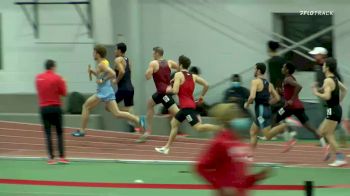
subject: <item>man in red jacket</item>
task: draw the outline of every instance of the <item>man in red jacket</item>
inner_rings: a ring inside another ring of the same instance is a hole
[[[65,159],[64,148],[63,134],[62,121],[62,112],[61,107],[62,103],[60,99],[62,95],[66,97],[67,91],[65,82],[61,76],[55,73],[56,67],[55,61],[51,60],[47,60],[45,64],[46,71],[36,76],[36,80],[35,80],[39,103],[42,122],[45,130],[47,147],[49,158],[48,164],[56,164],[53,151],[51,133],[51,126],[55,126],[57,134],[58,140],[58,145],[60,160],[59,158],[59,163],[65,164],[70,163]]]
[[[230,127],[234,126],[235,122],[235,119],[240,112],[238,106],[234,104],[219,104],[210,111],[210,115],[215,116],[220,123],[221,121],[225,128],[221,131],[210,144],[208,150],[200,157],[199,161],[196,165],[196,169],[199,175],[205,179],[216,189],[219,196],[247,196],[247,190],[255,184],[256,182],[267,178],[271,170],[269,167],[256,174],[248,174],[248,167],[249,165],[246,157],[251,153],[250,146],[242,142],[239,137]]]

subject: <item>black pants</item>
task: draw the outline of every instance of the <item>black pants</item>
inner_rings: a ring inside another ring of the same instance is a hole
[[[57,135],[57,140],[58,144],[59,154],[60,157],[64,157],[64,147],[62,121],[62,111],[60,107],[56,106],[46,106],[48,107],[43,107],[40,109],[41,117],[45,132],[46,137],[47,151],[48,149],[49,158],[53,159],[54,157],[52,142],[52,138],[51,129],[52,126],[55,126]]]

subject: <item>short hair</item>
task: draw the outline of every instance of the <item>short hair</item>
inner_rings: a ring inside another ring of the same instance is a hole
[[[163,48],[156,46],[158,47],[154,47],[153,50],[153,51],[162,56],[164,55],[164,51]]]
[[[189,72],[193,74],[200,75],[200,73],[201,73],[199,68],[195,66],[192,66],[189,70]]]
[[[261,74],[265,74],[266,70],[266,65],[265,64],[260,62],[261,63],[256,63],[256,68],[258,71],[259,69]]]
[[[119,50],[123,53],[125,53],[127,51],[127,47],[125,43],[121,42],[122,43],[119,43],[116,45],[118,50]]]
[[[96,45],[94,48],[94,49],[98,55],[99,54],[101,57],[101,58],[105,58],[107,54],[107,49],[102,45]]]
[[[287,62],[285,65],[288,70],[289,74],[293,74],[294,73],[296,69],[295,65],[290,62]]]
[[[326,59],[325,63],[327,67],[328,67],[330,72],[335,73],[337,72],[337,62],[335,58],[330,57]]]
[[[241,82],[241,78],[239,74],[233,74],[231,77],[231,81],[234,82],[236,81]]]
[[[276,51],[280,46],[280,44],[278,42],[274,41],[268,41],[268,48],[272,51]]]
[[[191,64],[191,60],[187,57],[184,55],[180,55],[178,61],[179,59],[179,64],[183,66],[182,67],[185,69],[188,69],[189,68]]]
[[[56,66],[56,62],[53,60],[50,59],[46,60],[45,64],[45,68],[46,70],[50,70],[54,67]]]

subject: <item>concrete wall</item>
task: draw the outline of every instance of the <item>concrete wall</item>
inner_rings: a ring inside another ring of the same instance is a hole
[[[93,43],[98,42],[106,44],[113,44],[120,41],[125,41],[129,47],[128,54],[133,64],[133,80],[135,87],[135,112],[144,115],[146,108],[146,100],[154,91],[154,85],[152,81],[146,82],[143,75],[151,59],[152,47],[161,45],[165,50],[165,58],[176,59],[181,54],[185,54],[191,57],[194,66],[198,66],[202,69],[203,75],[212,85],[233,73],[237,73],[250,67],[258,61],[263,61],[267,58],[265,46],[266,41],[272,38],[271,33],[274,28],[272,13],[285,12],[297,12],[301,10],[327,10],[334,11],[334,25],[349,18],[348,13],[350,3],[346,0],[311,0],[307,1],[301,0],[286,1],[276,0],[190,0],[93,0],[93,11],[94,37],[90,39],[85,28],[73,7],[67,6],[40,6],[41,36],[39,40],[34,38],[32,29],[19,7],[14,5],[12,0],[0,1],[0,11],[2,15],[3,64],[5,68],[0,71],[0,93],[34,93],[33,77],[42,70],[43,61],[48,58],[57,60],[59,67],[58,71],[68,82],[69,90],[87,93],[94,92],[95,86],[94,82],[89,82],[86,73],[86,65],[93,64],[92,53]],[[350,25],[346,24],[334,30],[335,50],[336,57],[339,61],[341,71],[345,77],[346,84],[350,84],[347,49],[350,44]],[[224,83],[218,87],[210,90],[206,99],[210,103],[218,101],[222,98],[222,92],[230,83]],[[305,86],[301,93],[303,99],[315,99],[308,87],[313,78],[300,72],[300,77]],[[245,85],[249,85],[249,81],[252,77],[252,71],[243,75]],[[62,42],[73,42],[76,44],[62,44]],[[345,106],[347,106],[350,100],[348,95]],[[48,41],[52,44],[42,44]]]
[[[35,40],[33,31],[20,7],[14,4],[14,1],[8,0],[0,1],[0,11],[2,14],[2,22],[3,70],[0,70],[0,84],[1,88],[0,93],[34,93],[34,76],[43,70],[43,62],[47,59],[53,59],[57,61],[58,65],[58,71],[67,81],[69,86],[69,90],[75,89],[84,92],[88,92],[94,89],[94,85],[88,82],[88,78],[86,72],[88,63],[93,63],[92,54],[92,48],[94,40],[89,38],[85,26],[83,25],[79,16],[72,5],[41,5],[39,8],[40,34],[40,38]],[[27,7],[31,10],[30,6]]]

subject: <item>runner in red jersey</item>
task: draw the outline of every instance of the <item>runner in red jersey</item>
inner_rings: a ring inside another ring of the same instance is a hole
[[[320,139],[320,135],[317,133],[316,129],[309,125],[309,119],[305,112],[303,104],[299,98],[299,92],[301,91],[302,87],[296,80],[293,74],[295,71],[295,66],[291,63],[286,63],[281,70],[283,75],[285,76],[283,83],[283,96],[286,101],[284,106],[279,109],[275,120],[273,121],[277,124],[293,114],[298,119],[305,128],[314,134],[316,138]],[[280,133],[284,132],[286,127],[286,123],[281,123],[270,130],[270,134],[273,137]],[[291,140],[287,142],[287,146],[284,152],[290,151],[290,149],[296,142],[295,138],[291,138]],[[321,145],[325,145],[324,139],[321,139]]]
[[[147,104],[147,119],[146,130],[144,134],[136,142],[146,142],[147,138],[151,133],[153,124],[154,108],[156,105],[162,103],[164,107],[165,107],[173,117],[179,110],[171,94],[166,92],[167,88],[171,82],[170,75],[171,77],[171,69],[179,70],[179,67],[176,62],[171,60],[167,60],[163,59],[164,51],[161,47],[153,47],[153,56],[154,60],[150,62],[149,66],[145,74],[147,80],[153,79],[156,87],[156,91],[149,100]]]
[[[202,100],[206,93],[208,89],[208,85],[206,81],[202,78],[196,75],[190,74],[188,71],[189,66],[190,68],[191,60],[187,57],[182,54],[179,58],[179,63],[181,71],[176,73],[174,77],[174,83],[173,87],[169,86],[167,92],[171,92],[178,95],[181,110],[175,114],[175,118],[172,119],[171,124],[171,132],[168,141],[166,145],[160,148],[155,148],[155,150],[159,152],[164,154],[168,154],[170,146],[176,138],[177,132],[179,127],[184,120],[187,120],[190,125],[196,130],[200,132],[205,131],[213,131],[221,129],[219,126],[208,124],[201,124],[200,116],[195,109],[196,109],[196,105],[193,94],[195,87],[195,83],[200,84],[203,88],[201,95],[199,99]]]
[[[269,168],[264,169],[260,172],[255,174],[248,174],[249,164],[247,157],[251,152],[250,145],[241,141],[239,136],[230,128],[232,124],[239,115],[243,113],[237,104],[218,104],[211,109],[209,113],[213,116],[217,118],[218,121],[223,123],[224,128],[214,139],[210,144],[208,149],[201,155],[199,160],[195,166],[197,173],[213,186],[213,188],[217,190],[217,195],[222,196],[248,196],[248,189],[254,185],[258,181],[265,179],[270,175],[271,169]]]

